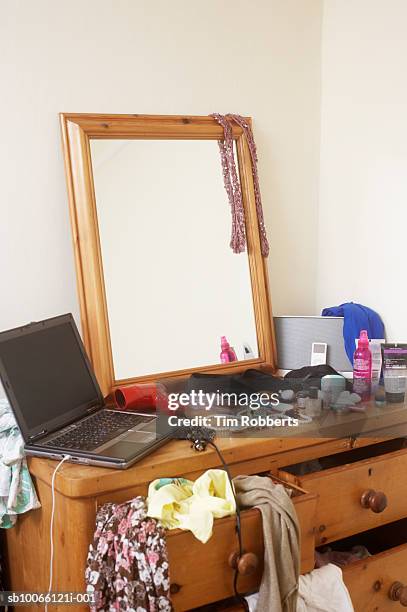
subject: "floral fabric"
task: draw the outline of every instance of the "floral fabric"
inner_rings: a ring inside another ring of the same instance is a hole
[[[169,568],[164,529],[160,523],[146,515],[146,504],[144,498],[137,497],[123,504],[105,504],[99,509],[96,519],[96,529],[93,542],[89,548],[85,575],[88,592],[94,593],[96,603],[90,607],[92,612],[101,611],[112,612],[122,610],[129,612],[172,612],[173,608],[169,594],[170,581],[169,576]]]

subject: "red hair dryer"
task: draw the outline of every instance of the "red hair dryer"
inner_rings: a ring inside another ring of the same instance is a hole
[[[158,404],[162,405],[166,398],[166,394],[164,386],[158,383],[141,383],[128,386],[119,387],[114,394],[116,405],[119,410],[136,411],[142,409],[156,409]]]

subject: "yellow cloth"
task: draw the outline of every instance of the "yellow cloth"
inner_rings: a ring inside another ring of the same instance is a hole
[[[204,543],[208,541],[212,534],[213,522],[214,518],[219,518],[236,513],[236,505],[232,489],[229,480],[225,471],[220,469],[209,469],[194,482],[184,479],[174,479],[167,484],[163,484],[163,480],[158,479],[153,481],[149,486],[147,502],[149,516],[160,520],[165,528],[170,529],[180,528],[191,531],[198,539]]]

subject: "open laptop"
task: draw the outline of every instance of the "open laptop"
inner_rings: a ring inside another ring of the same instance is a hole
[[[0,377],[12,409],[24,439],[26,454],[61,459],[68,454],[72,462],[124,469],[151,452],[168,440],[167,436],[156,434],[156,415],[128,412],[121,412],[107,407],[86,353],[72,315],[67,314],[0,333]]]

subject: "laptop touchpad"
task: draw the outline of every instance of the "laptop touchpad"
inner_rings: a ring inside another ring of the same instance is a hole
[[[126,442],[149,443],[155,440],[156,436],[155,432],[137,431],[129,431],[125,436],[125,440]]]
[[[146,448],[146,445],[142,443],[130,442],[124,441],[120,441],[113,444],[109,447],[99,452],[100,456],[120,458],[124,459],[133,456],[142,450]]]

